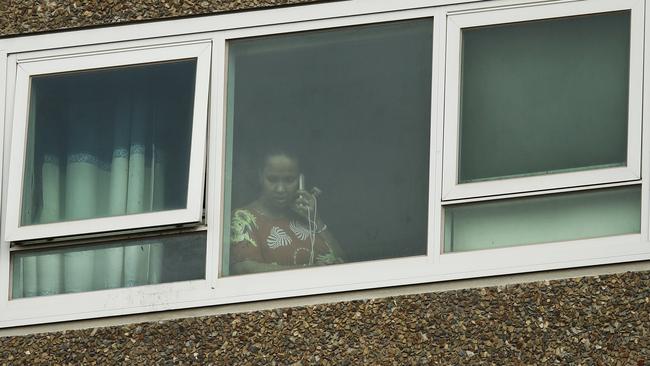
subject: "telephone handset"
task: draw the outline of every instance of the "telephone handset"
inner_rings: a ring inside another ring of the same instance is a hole
[[[305,175],[301,173],[298,176],[298,191],[299,193],[295,196],[296,201],[294,204],[298,205],[298,204],[297,200],[304,196],[305,188]]]
[[[316,226],[317,218],[317,197],[321,192],[317,187],[312,188],[312,193],[314,202],[313,213],[308,207],[307,216],[308,228],[311,247],[309,264],[312,265],[314,264],[314,247],[316,235],[317,225]],[[304,174],[300,173],[298,179],[298,187],[299,191],[305,191],[305,178]]]
[[[315,191],[319,191],[316,187],[312,188],[312,192],[307,191],[306,188],[305,179],[305,175],[301,173],[300,173],[298,177],[298,191],[300,192],[296,198],[297,200],[301,197],[305,197],[308,201],[310,196],[309,194],[311,193],[312,196],[315,201],[316,198]],[[308,192],[306,196],[304,192]]]
[[[302,191],[303,190],[305,190],[305,177],[303,173],[299,174],[299,185],[298,189]]]
[[[300,172],[298,179],[298,189],[301,191],[306,191],[305,179],[305,175],[301,173]],[[317,198],[323,192],[317,187],[312,187],[310,191],[308,192],[310,193],[315,197],[313,198]]]

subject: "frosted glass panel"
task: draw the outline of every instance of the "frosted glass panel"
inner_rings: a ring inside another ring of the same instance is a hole
[[[553,242],[600,237],[640,232],[640,224],[641,194],[639,186],[621,188],[558,194],[529,198],[523,198],[458,205],[445,207],[445,252],[458,252],[538,243]]]
[[[288,269],[300,267],[421,255],[426,254],[428,200],[433,19],[417,20],[234,40],[228,46],[226,195],[224,213],[224,275]],[[321,193],[308,213],[299,204],[317,187]]]
[[[196,60],[187,60],[39,76],[32,77],[26,157],[21,218],[21,225],[29,225],[186,208],[196,67]]]
[[[18,298],[80,292],[115,288],[200,279],[205,278],[206,232],[188,234],[161,236],[132,240],[47,250],[19,252],[12,256],[12,298]]]
[[[626,11],[585,16],[464,29],[462,33],[462,78],[459,183],[526,175],[532,175],[626,165],[630,34],[630,13]]]

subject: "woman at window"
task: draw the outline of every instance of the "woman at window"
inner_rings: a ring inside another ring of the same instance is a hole
[[[318,215],[317,198],[319,190],[315,188],[309,193],[302,186],[298,160],[296,156],[283,150],[274,150],[264,155],[258,176],[261,188],[260,195],[256,200],[242,208],[237,209],[232,213],[230,262],[232,274],[243,274],[339,263],[343,262],[340,246]]]

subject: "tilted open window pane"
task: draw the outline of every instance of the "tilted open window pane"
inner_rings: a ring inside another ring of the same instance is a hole
[[[630,10],[599,14],[462,29],[461,92],[458,183],[463,183],[494,179],[609,167],[625,166],[627,162],[628,112],[630,49]]]
[[[458,252],[539,243],[558,242],[582,239],[636,233],[640,233],[641,211],[641,191],[639,186],[567,193],[455,205],[445,207],[445,252]]]
[[[224,275],[277,270],[307,266],[410,256],[426,254],[427,236],[432,40],[432,19],[417,20],[266,37],[235,40],[229,43],[228,86],[228,159],[231,163],[227,168],[225,218],[232,225],[226,225],[224,256]],[[314,202],[315,186],[322,192]]]
[[[189,234],[158,236],[154,237],[88,245],[68,248],[59,248],[46,250],[18,252],[12,256],[12,299],[28,297],[80,292],[200,279],[205,278],[206,232],[198,232]]]
[[[31,86],[26,161],[24,175],[21,226],[186,208],[187,200],[196,70],[196,59],[37,76],[31,77]]]

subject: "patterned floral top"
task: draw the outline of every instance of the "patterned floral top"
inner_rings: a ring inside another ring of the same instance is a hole
[[[306,224],[295,219],[269,217],[254,209],[239,209],[233,212],[231,224],[231,244],[230,259],[231,265],[247,260],[263,263],[270,263],[282,265],[309,265],[311,254],[311,241],[309,229]],[[314,265],[324,265],[342,262],[334,254],[332,249],[319,233],[314,236]]]

